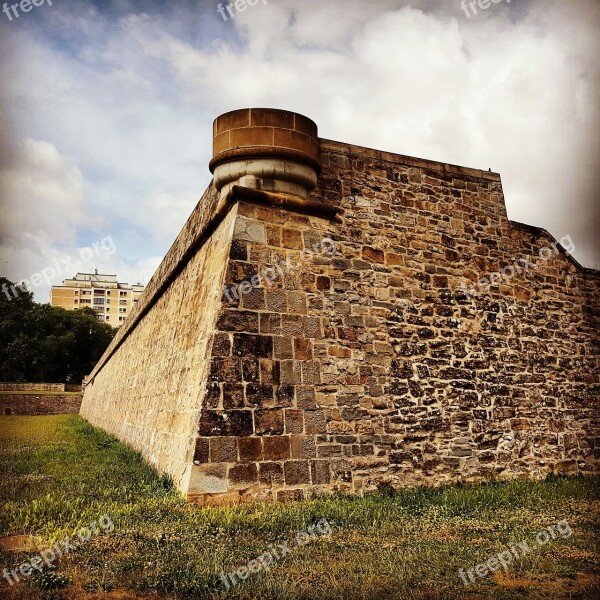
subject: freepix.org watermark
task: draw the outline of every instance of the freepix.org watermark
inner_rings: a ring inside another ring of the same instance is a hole
[[[477,7],[482,10],[488,10],[492,4],[498,4],[503,1],[509,4],[512,0],[461,0],[461,8],[465,13],[468,18],[469,18],[478,14]]]
[[[251,278],[236,285],[223,286],[223,294],[229,303],[233,304],[241,299],[239,298],[248,294],[253,290],[262,286],[270,288],[276,280],[283,279],[286,273],[290,273],[301,268],[303,263],[311,262],[316,256],[324,256],[331,257],[335,255],[337,251],[336,243],[330,238],[323,238],[320,242],[313,244],[311,249],[303,250],[300,254],[300,262],[294,263],[288,258],[277,263],[274,266],[263,268]]]
[[[489,287],[500,285],[503,281],[508,284],[514,276],[528,272],[530,268],[535,268],[537,264],[534,258],[529,255],[525,257],[515,260],[512,265],[507,265],[499,271],[481,279],[476,283],[470,285],[468,290],[463,282],[460,290],[470,299],[478,296],[480,292],[487,292]],[[575,245],[569,234],[559,241],[553,241],[550,247],[542,247],[539,251],[538,255],[540,261],[547,261],[559,254],[559,245],[571,255],[576,251]]]
[[[481,578],[485,577],[500,569],[508,570],[509,566],[513,561],[522,558],[531,552],[532,548],[527,541],[522,541],[510,546],[508,549],[490,558],[485,562],[477,565],[473,568],[466,571],[459,569],[458,573],[465,586],[475,582],[475,575]],[[568,538],[572,535],[572,531],[567,521],[563,520],[555,525],[551,525],[537,534],[535,538],[535,545],[542,546],[559,537],[563,539]]]
[[[267,4],[267,0],[235,0],[235,2],[229,3],[224,8],[223,3],[218,3],[217,10],[224,20],[228,21],[226,10],[229,14],[232,19],[235,15],[234,10],[238,12],[244,12],[248,7],[252,7],[256,6],[260,1],[265,7]]]
[[[319,522],[308,527],[308,532],[299,532],[291,543],[288,541],[272,545],[269,550],[235,570],[226,575],[223,571],[220,575],[222,582],[227,590],[239,583],[238,579],[245,580],[252,574],[258,573],[262,570],[269,571],[274,564],[283,559],[294,552],[295,549],[303,547],[316,539],[318,535],[330,535],[332,532],[332,528],[326,519],[321,519]]]
[[[54,6],[52,0],[22,0],[14,4],[4,3],[2,7],[2,11],[11,22],[15,19],[19,18],[22,13],[28,13],[35,7],[39,7],[46,3],[50,6]]]
[[[6,568],[3,569],[3,576],[11,586],[20,582],[20,577],[25,578],[31,576],[35,571],[42,572],[45,563],[47,568],[52,568],[54,561],[59,558],[76,550],[81,544],[90,540],[93,535],[97,535],[114,531],[114,524],[111,518],[107,515],[102,515],[98,520],[91,523],[89,527],[82,527],[77,533],[77,539],[70,538],[68,537],[58,542],[51,548],[44,550],[38,555],[23,563],[17,568],[11,571]]]
[[[88,262],[95,258],[113,255],[116,251],[116,247],[111,237],[109,236],[98,242],[93,244],[92,246],[81,248],[79,252],[79,260],[72,262],[73,258],[70,256],[64,259],[55,259],[50,266],[43,269],[39,272],[33,274],[27,279],[23,279],[15,285],[9,287],[7,284],[3,284],[1,290],[9,300],[18,297],[19,292],[30,292],[33,288],[45,284],[50,287],[54,279],[58,276],[71,273],[77,271],[82,262]]]

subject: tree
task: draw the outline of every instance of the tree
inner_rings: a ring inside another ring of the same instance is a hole
[[[36,304],[31,293],[25,290],[14,289],[15,284],[4,277],[0,277],[0,381],[31,382],[81,383],[83,377],[91,371],[116,333],[116,329],[97,319],[96,314],[91,308],[71,311],[45,304]]]

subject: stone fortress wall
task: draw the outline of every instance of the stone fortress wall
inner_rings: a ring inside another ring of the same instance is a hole
[[[82,401],[81,386],[71,384],[31,383],[22,382],[12,383],[0,382],[0,416],[31,416],[73,414],[79,413]]]
[[[571,242],[566,231],[562,246],[544,230],[512,222],[507,217],[500,177],[493,173],[387,153],[318,138],[315,123],[295,113],[262,109],[229,112],[215,121],[214,179],[136,307],[89,378],[81,414],[142,451],[147,459],[172,477],[189,498],[203,504],[252,500],[288,500],[336,490],[361,494],[382,487],[542,476],[549,472],[597,472],[600,455],[599,399],[600,393],[600,273],[582,267],[566,252]],[[493,285],[471,287],[485,276]]]

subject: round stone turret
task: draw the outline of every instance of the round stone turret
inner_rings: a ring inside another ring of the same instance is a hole
[[[219,116],[213,123],[213,158],[210,163],[210,169],[214,176],[214,183],[223,198],[236,185],[265,191],[306,198],[309,192],[316,187],[318,173],[320,172],[318,134],[317,125],[311,120],[299,114],[277,109],[252,108],[232,111]]]

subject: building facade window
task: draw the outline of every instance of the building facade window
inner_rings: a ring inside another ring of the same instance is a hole
[[[140,283],[133,286],[118,282],[117,275],[100,275],[97,270],[93,273],[77,273],[73,278],[65,280],[62,286],[53,286],[51,291],[50,300],[51,305],[58,306],[72,310],[82,309],[91,305],[94,309],[98,318],[103,321],[111,320],[115,324],[117,313],[114,319],[110,319],[108,314],[112,296],[115,300],[115,312],[122,315],[121,321],[125,320],[126,315],[135,303],[144,287]]]

